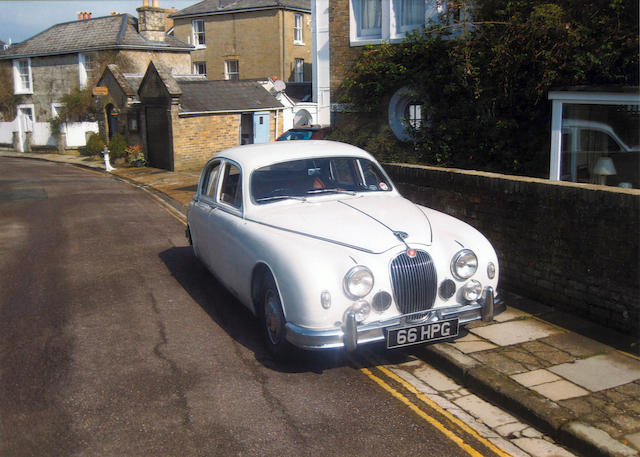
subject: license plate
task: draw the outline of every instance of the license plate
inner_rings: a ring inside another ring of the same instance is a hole
[[[388,329],[386,333],[387,348],[394,348],[435,341],[452,338],[458,336],[459,326],[458,319],[450,319],[441,321],[406,327]]]

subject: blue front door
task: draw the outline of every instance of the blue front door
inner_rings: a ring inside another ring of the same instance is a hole
[[[269,131],[269,112],[267,111],[265,112],[255,112],[253,116],[254,143],[260,143],[269,142],[270,138]]]

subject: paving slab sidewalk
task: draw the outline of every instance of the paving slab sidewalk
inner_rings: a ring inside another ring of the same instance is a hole
[[[509,309],[490,323],[474,323],[468,326],[468,334],[454,343],[443,343],[416,349],[415,354],[442,370],[472,391],[537,427],[560,443],[586,456],[638,456],[640,448],[640,359],[629,351],[638,351],[638,338],[625,336],[520,296],[506,292],[501,295]],[[196,189],[199,172],[172,172],[144,167],[115,169],[112,174],[160,194],[183,214]],[[70,155],[17,153],[9,150],[0,150],[0,156],[37,159],[68,163],[104,171],[104,164],[96,159]]]
[[[503,298],[509,306],[507,311],[489,323],[476,322],[468,325],[468,334],[453,343],[438,344],[418,349],[418,356],[447,373],[470,390],[499,405],[533,425],[560,443],[586,456],[638,456],[640,447],[640,359],[634,355],[544,320],[539,316],[558,312],[538,303],[533,309],[527,304],[531,301],[512,293],[504,293]],[[532,309],[531,313],[517,307]]]

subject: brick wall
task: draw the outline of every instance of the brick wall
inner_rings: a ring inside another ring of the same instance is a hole
[[[240,79],[264,78],[275,76],[289,82],[295,58],[301,58],[310,64],[312,59],[311,52],[312,47],[310,14],[303,13],[304,45],[294,45],[293,40],[293,11],[279,9],[268,9],[261,11],[255,11],[214,15],[201,17],[205,22],[205,31],[206,47],[192,51],[192,62],[205,61],[207,69],[207,78],[213,80],[225,79],[225,60],[238,60]],[[180,18],[175,20],[174,35],[185,42],[192,42],[192,18]]]
[[[177,106],[172,106],[172,125],[174,160],[174,171],[200,170],[203,166],[212,156],[225,149],[240,145],[240,127],[241,113],[213,114],[180,117],[177,113]],[[271,141],[275,140],[275,112],[271,111],[269,115]],[[280,112],[278,130],[282,134],[282,116]]]
[[[384,167],[405,196],[416,202],[450,214],[469,223],[480,230],[491,241],[498,253],[500,261],[500,287],[514,291],[560,309],[624,332],[637,335],[640,331],[640,191],[565,183],[487,173],[391,164]]]
[[[332,102],[337,102],[339,87],[343,80],[345,73],[352,65],[355,59],[360,55],[364,48],[363,46],[353,47],[350,46],[350,26],[349,1],[330,1],[329,10],[329,21],[330,25],[329,38],[331,66],[330,85],[330,95]]]
[[[240,114],[213,114],[198,116],[179,117],[174,111],[178,107],[174,107],[172,111],[172,121],[174,156],[174,171],[199,170],[213,155],[222,150],[239,144],[240,130]]]

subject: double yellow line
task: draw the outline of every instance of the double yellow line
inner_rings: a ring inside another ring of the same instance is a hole
[[[466,442],[454,432],[448,428],[441,422],[436,419],[423,410],[420,406],[396,389],[370,369],[363,367],[356,361],[352,357],[352,362],[358,367],[361,372],[393,396],[404,404],[421,418],[426,421],[443,434],[465,452],[471,456],[476,457],[484,457],[484,455]],[[493,452],[496,456],[503,457],[512,457],[507,453],[493,444],[493,443],[478,434],[475,430],[459,419],[441,407],[427,396],[420,392],[411,384],[384,366],[379,364],[373,363],[376,369],[387,377],[400,385],[428,407],[432,409],[469,435],[483,446]],[[373,362],[368,356],[367,362]]]

